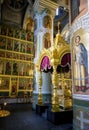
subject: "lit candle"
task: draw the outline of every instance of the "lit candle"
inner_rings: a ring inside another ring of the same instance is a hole
[[[8,103],[4,102],[4,106],[8,105],[6,104]]]

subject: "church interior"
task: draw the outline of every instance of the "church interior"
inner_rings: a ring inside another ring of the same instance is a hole
[[[0,123],[0,130],[64,130],[88,130],[89,128],[89,73],[88,75],[89,69],[89,55],[89,15],[89,0],[13,0],[0,0]]]

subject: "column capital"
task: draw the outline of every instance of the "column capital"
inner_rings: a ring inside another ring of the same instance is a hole
[[[57,9],[59,5],[56,3],[52,1],[48,0],[35,0],[35,2],[33,6],[34,13],[36,13],[41,14],[42,12],[51,10],[51,15],[55,16],[56,9]],[[48,12],[47,11],[47,13],[48,13]]]

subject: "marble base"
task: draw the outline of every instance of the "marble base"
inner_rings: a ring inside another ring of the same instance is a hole
[[[45,111],[48,107],[48,105],[41,105],[41,106],[37,104],[36,105],[36,113],[40,115],[43,115],[41,114],[45,112]]]
[[[52,112],[52,111],[48,109],[47,112],[47,120],[51,122],[56,125],[70,123],[72,123],[73,119],[73,110],[61,110],[58,112]]]

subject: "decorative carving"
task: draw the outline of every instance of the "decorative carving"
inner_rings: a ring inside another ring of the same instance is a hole
[[[59,111],[59,107],[58,96],[57,92],[58,80],[58,75],[56,71],[57,66],[53,66],[53,70],[52,81],[53,87],[52,100],[52,111],[54,112],[58,112]]]
[[[55,41],[55,45],[66,45],[66,43],[60,33],[60,22],[58,22],[58,33],[56,35]]]

